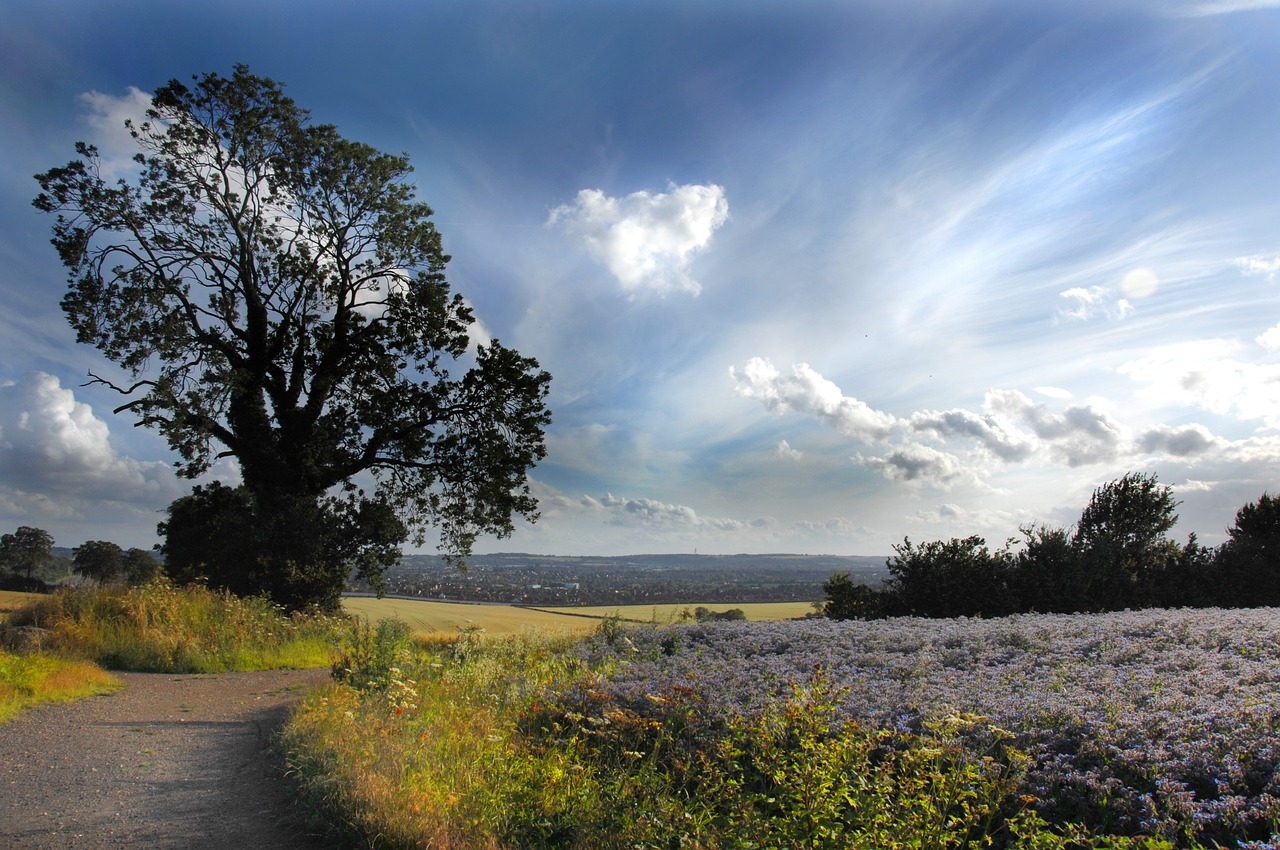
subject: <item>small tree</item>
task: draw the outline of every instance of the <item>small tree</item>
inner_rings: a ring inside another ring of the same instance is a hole
[[[875,591],[863,584],[853,582],[848,571],[840,571],[832,575],[822,586],[827,599],[821,610],[822,615],[833,620],[862,620],[878,618],[882,613],[881,599]]]
[[[101,585],[115,582],[124,577],[124,553],[120,545],[107,541],[88,541],[75,549],[73,555],[73,571],[78,574]]]
[[[332,125],[313,124],[277,83],[238,66],[230,78],[206,73],[189,86],[173,80],[155,93],[146,123],[128,125],[138,149],[135,180],[104,181],[96,148],[79,142],[75,161],[39,175],[38,209],[57,214],[53,241],[70,278],[62,306],[81,343],[92,344],[137,380],[124,385],[93,377],[127,399],[119,406],[162,434],[178,454],[180,474],[195,478],[218,457],[236,457],[244,479],[238,507],[252,527],[254,547],[232,552],[208,538],[229,557],[208,560],[209,575],[225,572],[225,585],[269,593],[284,605],[333,604],[352,568],[379,569],[383,561],[346,562],[351,551],[383,550],[436,529],[445,555],[461,561],[479,534],[509,535],[515,516],[538,517],[526,473],[543,455],[550,378],[537,362],[497,343],[471,345],[472,310],[445,280],[446,255],[429,206],[416,200],[407,160],[343,138]],[[166,527],[181,538],[205,527],[178,505]]]

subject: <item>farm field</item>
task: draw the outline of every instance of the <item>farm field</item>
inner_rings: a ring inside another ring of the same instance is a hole
[[[343,608],[347,613],[364,617],[372,623],[391,618],[401,619],[417,634],[435,636],[452,636],[469,629],[482,629],[490,635],[517,634],[531,630],[577,632],[591,631],[599,624],[595,619],[501,605],[486,605],[391,598],[343,597]]]
[[[683,611],[691,612],[700,606],[715,612],[722,612],[734,608],[742,610],[748,621],[772,621],[803,618],[814,611],[812,602],[745,603],[717,602],[713,603],[694,602],[675,604],[602,606],[557,607],[544,610],[602,618],[616,616],[626,620],[662,624],[679,621]]]
[[[6,614],[24,606],[29,602],[39,597],[39,594],[10,591],[0,591],[0,619],[2,619]]]

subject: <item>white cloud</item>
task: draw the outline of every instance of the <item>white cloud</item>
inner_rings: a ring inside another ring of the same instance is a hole
[[[1264,276],[1270,279],[1275,277],[1276,273],[1280,271],[1280,257],[1268,257],[1256,256],[1236,258],[1233,262],[1241,270],[1242,274],[1249,276]]]
[[[30,503],[33,498],[46,498],[55,502],[73,500],[124,502],[161,506],[182,491],[171,469],[163,462],[143,462],[119,455],[110,443],[108,424],[95,416],[89,405],[76,401],[72,390],[62,388],[56,376],[34,371],[23,376],[18,382],[0,385],[0,489],[23,494],[23,501]]]
[[[110,180],[136,172],[137,167],[132,158],[139,150],[125,125],[125,121],[132,121],[135,126],[139,126],[147,120],[146,111],[151,105],[152,95],[130,85],[127,95],[122,97],[91,91],[83,93],[78,97],[85,110],[84,119],[94,132],[92,143],[98,148],[103,177]]]
[[[1269,351],[1275,351],[1280,350],[1280,323],[1267,330],[1256,338],[1256,342]]]
[[[729,208],[721,186],[710,185],[671,185],[666,193],[637,192],[620,199],[607,196],[599,189],[580,190],[574,203],[557,207],[551,211],[546,225],[562,224],[568,232],[582,237],[593,256],[605,264],[626,291],[648,289],[664,294],[671,291],[682,291],[697,295],[702,287],[690,274],[689,266],[694,254],[708,246],[713,234],[728,218]]]
[[[777,455],[782,458],[789,460],[799,460],[803,458],[803,452],[792,448],[787,440],[783,440],[778,443],[775,450]]]
[[[739,531],[749,529],[749,524],[734,519],[699,516],[693,508],[683,505],[665,503],[645,498],[623,498],[609,493],[599,499],[585,495],[579,504],[589,512],[606,515],[608,522],[619,525],[674,529],[678,528],[723,531]]]
[[[740,373],[730,366],[730,375],[737,383],[736,392],[741,396],[758,400],[773,414],[782,415],[793,410],[810,414],[831,425],[846,436],[863,441],[872,441],[887,438],[900,423],[892,415],[875,410],[856,398],[845,396],[837,385],[823,377],[806,363],[793,364],[790,375],[784,375],[766,359],[757,357],[749,360]]]
[[[1061,414],[1050,412],[1045,405],[1036,403],[1017,390],[995,390],[987,394],[984,407],[991,414],[1009,416],[1026,424],[1038,438],[1047,443],[1054,458],[1072,467],[1109,461],[1117,457],[1123,438],[1120,426],[1108,414],[1089,405],[1074,405],[1066,407]]]
[[[1125,318],[1133,313],[1132,303],[1123,298],[1115,299],[1108,288],[1100,286],[1086,287],[1073,287],[1059,293],[1059,297],[1067,302],[1066,306],[1060,307],[1057,313],[1058,317],[1065,320],[1084,321],[1100,318],[1116,320]]]
[[[1027,459],[1035,450],[1035,443],[1024,436],[1007,430],[992,416],[983,416],[964,410],[957,409],[943,412],[924,411],[913,414],[910,420],[912,428],[918,431],[930,432],[942,436],[965,436],[975,440],[990,453],[1004,461],[1019,461]]]
[[[1269,427],[1280,427],[1280,364],[1247,362],[1237,359],[1241,346],[1229,340],[1202,340],[1156,348],[1146,356],[1123,363],[1118,370],[1145,387],[1138,391],[1141,395],[1168,403],[1192,404],[1219,415],[1235,415],[1244,419],[1262,419]],[[1259,339],[1271,339],[1269,330]]]

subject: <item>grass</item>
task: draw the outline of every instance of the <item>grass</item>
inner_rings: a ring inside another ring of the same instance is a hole
[[[0,623],[6,615],[25,607],[42,598],[42,594],[0,590]]]
[[[0,649],[0,723],[7,722],[24,709],[42,704],[68,702],[85,697],[112,692],[120,687],[119,681],[92,663],[65,659],[44,653],[17,655]]]
[[[343,599],[343,611],[364,618],[373,623],[388,619],[398,619],[407,624],[414,633],[431,637],[452,637],[464,632],[481,631],[491,635],[511,635],[533,630],[549,632],[588,632],[599,624],[592,619],[504,605],[484,605],[389,598],[347,597]]]
[[[350,635],[350,621],[318,614],[285,616],[264,599],[242,599],[198,587],[177,588],[159,580],[142,587],[70,588],[43,597],[10,615],[9,627],[29,625],[48,630],[43,643],[64,658],[94,661],[111,669],[196,673],[322,667],[330,665]]]

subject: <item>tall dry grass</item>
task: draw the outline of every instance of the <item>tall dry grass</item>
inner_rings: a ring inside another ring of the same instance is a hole
[[[264,599],[244,599],[198,587],[175,587],[162,579],[139,587],[99,587],[63,589],[12,613],[6,628],[33,627],[40,629],[42,646],[64,657],[91,660],[112,669],[198,673],[329,666],[350,636],[351,621],[318,613],[287,615]]]

